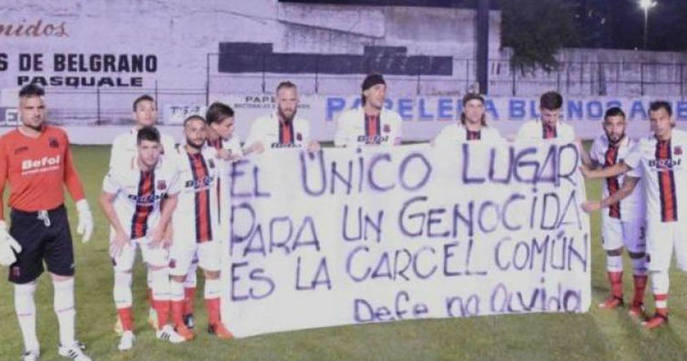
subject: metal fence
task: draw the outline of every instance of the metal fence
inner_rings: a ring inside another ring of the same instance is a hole
[[[48,89],[48,119],[59,125],[67,124],[80,126],[89,125],[127,125],[133,123],[133,114],[132,103],[138,97],[144,94],[152,95],[158,104],[158,118],[163,121],[166,105],[179,105],[206,104],[206,89],[174,89],[160,87],[157,81],[154,88],[132,88],[124,90],[117,89],[97,88],[93,90],[82,90],[62,89],[56,90]]]
[[[320,58],[314,54],[305,71],[294,73],[281,73],[272,71],[279,55],[270,54],[260,55],[236,54],[237,60],[245,62],[248,57],[257,71],[232,73],[220,72],[218,66],[220,54],[208,54],[207,93],[272,93],[279,81],[286,79],[296,82],[303,94],[350,94],[359,92],[360,83],[365,73],[378,72],[382,69],[393,69],[406,75],[386,75],[393,84],[393,93],[400,95],[460,95],[470,91],[477,91],[476,60],[452,58],[451,75],[424,75],[431,64],[410,61],[408,56],[384,55],[361,60],[356,67],[360,72],[348,74],[333,74],[320,72]],[[488,65],[488,95],[493,96],[534,96],[553,89],[567,95],[584,96],[640,96],[644,95],[667,96],[684,95],[686,79],[685,63],[613,62],[561,62],[558,68],[550,72],[539,69],[534,71],[523,72],[511,69],[508,59],[490,59]],[[223,54],[225,58],[233,54]]]
[[[476,62],[471,59],[452,59],[450,75],[426,75],[428,63],[414,63],[406,56],[380,56],[366,60],[360,64],[360,73],[338,74],[320,72],[316,56],[314,64],[315,71],[305,69],[298,73],[282,73],[267,71],[268,65],[275,62],[266,55],[252,56],[261,71],[228,73],[218,71],[218,54],[207,54],[206,80],[197,79],[196,84],[206,83],[204,88],[184,89],[164,87],[164,79],[158,79],[152,88],[137,88],[121,89],[99,88],[88,90],[49,88],[49,118],[59,124],[82,125],[113,125],[132,124],[131,102],[138,96],[145,93],[154,96],[158,104],[159,118],[164,120],[166,106],[177,105],[205,105],[214,97],[232,94],[272,94],[278,83],[283,80],[290,80],[297,84],[302,94],[346,95],[358,94],[365,73],[377,71],[381,68],[403,69],[408,75],[385,75],[390,88],[390,95],[397,97],[430,96],[460,96],[466,92],[479,90],[476,79]],[[488,64],[489,82],[488,96],[537,96],[546,90],[556,90],[567,96],[683,96],[686,91],[685,63],[593,62],[564,62],[555,70],[551,72],[540,70],[524,73],[512,70],[507,59],[491,59]]]

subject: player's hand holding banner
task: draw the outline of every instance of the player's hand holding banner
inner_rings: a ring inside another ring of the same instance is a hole
[[[85,243],[89,241],[91,237],[93,230],[94,226],[92,214],[89,206],[86,199],[82,199],[76,202],[76,206],[78,213],[78,219],[77,233],[82,236],[82,242]]]
[[[16,260],[15,251],[18,255],[22,250],[21,247],[13,237],[8,233],[6,225],[4,221],[0,221],[0,265],[7,266],[13,264]]]

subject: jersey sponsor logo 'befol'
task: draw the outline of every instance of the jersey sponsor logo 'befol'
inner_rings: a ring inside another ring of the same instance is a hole
[[[652,159],[648,161],[649,166],[653,169],[659,172],[664,171],[669,171],[678,167],[681,166],[681,159],[676,159],[678,160],[667,158],[669,159]]]
[[[292,143],[285,144],[277,142],[270,144],[270,148],[300,148],[301,146],[300,144],[296,144]]]
[[[382,136],[378,135],[372,136],[371,136],[362,135],[358,136],[357,141],[362,143],[379,144],[379,143],[388,141],[389,137],[390,136]]]
[[[37,159],[29,159],[22,161],[21,166],[22,171],[22,175],[50,171],[58,170],[60,165],[61,159],[61,155],[51,156],[47,156]]]

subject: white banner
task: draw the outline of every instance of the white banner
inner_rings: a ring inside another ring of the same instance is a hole
[[[577,170],[579,155],[574,144],[552,144],[491,146],[482,144],[441,149],[423,145],[358,150],[328,149],[314,155],[289,149],[236,163],[230,175],[232,231],[223,258],[223,279],[226,289],[222,304],[223,319],[236,337],[307,328],[399,320],[539,312],[587,312],[591,301],[589,217],[578,206],[586,199],[584,183]]]

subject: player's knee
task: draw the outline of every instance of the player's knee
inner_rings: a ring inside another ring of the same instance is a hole
[[[220,271],[212,271],[204,270],[204,274],[207,279],[219,279],[220,275]]]
[[[163,265],[156,265],[148,264],[150,270],[154,272],[157,271],[163,270],[167,268],[167,266]]]
[[[617,248],[619,249],[607,250],[606,252],[608,256],[621,256],[622,254],[622,248]]]
[[[52,280],[55,282],[59,282],[68,281],[74,278],[72,277],[74,276],[68,276],[58,275],[50,272]]]

